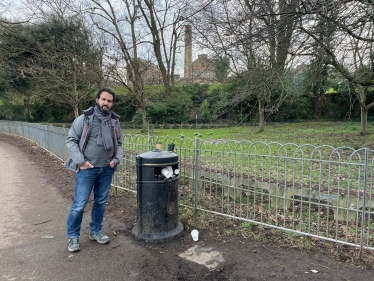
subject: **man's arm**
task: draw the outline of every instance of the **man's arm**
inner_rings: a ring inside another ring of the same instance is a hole
[[[82,115],[77,118],[74,121],[69,131],[66,143],[68,150],[68,152],[70,156],[74,163],[75,163],[79,166],[83,166],[84,165],[86,161],[82,152],[80,151],[79,144],[85,125],[84,119],[85,117],[86,116]]]
[[[117,133],[118,133],[116,137],[117,142],[117,146],[116,153],[111,162],[111,165],[109,165],[113,168],[114,166],[119,164],[122,158],[123,151],[122,144],[122,132],[119,121],[118,123],[117,121]],[[112,163],[113,161],[113,165]]]

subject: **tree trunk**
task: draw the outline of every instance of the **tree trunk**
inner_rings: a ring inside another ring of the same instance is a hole
[[[367,133],[367,117],[368,109],[366,105],[367,91],[367,87],[363,88],[358,86],[360,104],[361,114],[361,129],[360,134],[362,135],[366,135]]]
[[[142,113],[142,121],[143,127],[142,132],[144,132],[142,133],[147,132],[148,126],[147,121],[146,110],[145,106],[143,106],[141,107]]]
[[[30,101],[28,97],[24,97],[23,99],[24,107],[24,113],[25,117],[31,120],[32,120],[33,117],[32,116],[30,104]]]
[[[264,108],[265,106],[265,101],[262,99],[260,99],[259,102],[259,131],[264,131],[265,119],[265,112],[264,114],[265,108]]]
[[[323,97],[320,95],[319,95],[314,98],[315,103],[314,108],[314,119],[318,121],[321,120],[322,115],[323,103]]]
[[[157,15],[157,11],[155,9],[155,5],[154,1],[144,0],[142,1],[138,0],[139,7],[145,19],[152,36],[153,42],[152,42],[154,53],[157,59],[159,69],[161,73],[165,92],[166,97],[169,97],[171,93],[171,79],[170,72],[174,74],[174,69],[169,69],[170,66],[170,60],[175,58],[176,44],[173,44],[174,48],[171,48],[169,55],[165,55],[169,52],[165,46],[165,39],[164,37],[165,35],[163,30],[166,26],[160,23],[160,20]],[[141,3],[144,2],[149,12],[148,15],[146,12]],[[175,24],[173,24],[173,30],[173,34],[175,31]],[[168,15],[166,10],[163,16]],[[173,68],[176,62],[172,61]],[[164,60],[169,62],[164,63]],[[167,69],[166,66],[169,66]]]
[[[75,118],[77,118],[79,115],[79,110],[77,102],[74,106],[73,104],[73,110]]]
[[[367,133],[367,117],[368,111],[366,107],[361,106],[361,130],[360,134],[362,135],[366,135]]]

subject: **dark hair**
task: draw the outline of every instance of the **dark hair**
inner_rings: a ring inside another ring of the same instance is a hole
[[[97,93],[95,97],[95,99],[100,99],[101,94],[102,92],[106,92],[112,95],[113,97],[113,103],[115,102],[116,96],[115,98],[115,93],[111,88],[107,87],[104,87],[100,89]]]

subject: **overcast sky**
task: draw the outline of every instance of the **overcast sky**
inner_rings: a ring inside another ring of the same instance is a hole
[[[31,19],[33,14],[35,15],[34,11],[35,7],[32,8],[27,2],[32,3],[34,6],[40,4],[40,0],[0,0],[0,17],[6,18],[8,20],[15,22],[20,22],[25,21]],[[176,67],[175,72],[183,77],[184,71],[184,43],[181,43],[182,47],[177,54],[178,59]],[[197,59],[197,55],[205,52],[199,51],[195,43],[192,47],[193,48],[192,57],[193,55],[193,60]],[[184,35],[181,37],[184,38]]]

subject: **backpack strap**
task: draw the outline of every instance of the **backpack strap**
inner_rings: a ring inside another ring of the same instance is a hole
[[[116,114],[113,112],[112,111],[111,117],[112,119],[117,120],[121,117],[120,116]]]
[[[87,110],[83,111],[83,114],[87,117],[91,116],[94,112],[94,108],[93,107]]]

